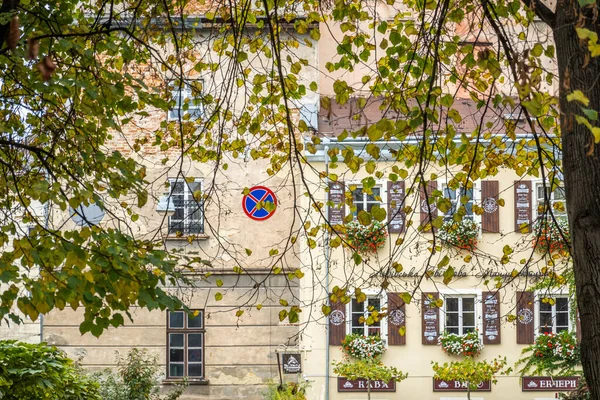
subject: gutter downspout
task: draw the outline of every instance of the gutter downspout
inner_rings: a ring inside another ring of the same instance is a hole
[[[48,229],[50,214],[49,216],[50,210],[50,203],[48,200],[44,206],[44,229]],[[44,342],[44,315],[40,313],[40,343]]]
[[[330,377],[329,371],[330,367],[330,353],[329,344],[330,332],[329,323],[326,323],[326,341],[325,345],[326,353],[325,380],[325,399],[329,400],[330,382],[329,383]],[[329,230],[326,228],[325,235],[325,241],[324,245],[325,257],[325,279],[326,295],[329,296],[329,283],[330,251],[329,245],[330,237]],[[326,176],[325,180],[328,188],[330,181],[328,171],[328,167],[329,159],[328,155],[329,145],[329,139],[324,137],[323,142],[325,144],[324,149],[325,170]],[[329,207],[325,207],[326,221],[329,221]]]

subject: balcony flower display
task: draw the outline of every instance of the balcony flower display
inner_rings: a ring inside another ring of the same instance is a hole
[[[342,351],[348,356],[357,359],[377,359],[381,357],[386,349],[383,340],[378,336],[366,336],[355,334],[349,334],[342,342]]]
[[[352,250],[362,254],[370,254],[375,253],[384,246],[388,235],[385,225],[375,220],[370,225],[364,225],[357,221],[352,221],[345,225],[345,239]]]
[[[521,375],[532,373],[534,375],[569,375],[575,373],[575,368],[580,362],[580,347],[576,339],[575,334],[567,331],[563,331],[557,334],[553,333],[545,333],[538,336],[533,344],[525,348],[521,354],[525,356],[519,360],[516,365],[524,364],[523,368],[519,371]]]
[[[480,340],[478,331],[473,331],[463,335],[459,335],[452,333],[445,332],[438,337],[438,342],[444,352],[451,355],[455,355],[473,357],[479,355],[483,348],[483,344]]]
[[[450,247],[456,247],[463,250],[474,251],[477,246],[477,238],[479,231],[479,226],[470,219],[465,219],[459,222],[453,220],[445,222],[439,229],[439,237],[442,243]]]
[[[543,254],[547,253],[565,255],[569,254],[570,236],[568,222],[563,219],[558,219],[556,224],[553,220],[541,219],[536,222],[534,226],[534,231],[535,235],[532,242],[532,245],[536,251]]]

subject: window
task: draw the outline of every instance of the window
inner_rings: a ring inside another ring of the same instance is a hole
[[[169,217],[169,235],[185,235],[200,234],[204,233],[204,228],[203,201],[200,199],[202,186],[199,180],[188,182],[183,179],[175,179],[170,181],[171,187],[171,197],[175,210],[174,214]]]
[[[198,96],[202,89],[202,80],[194,80],[192,81],[185,81],[180,88],[176,83],[171,83],[172,96],[175,103],[168,113],[168,119],[177,121],[181,118],[183,120],[195,120],[201,117],[203,113],[203,107]]]
[[[167,378],[175,378],[202,379],[204,376],[204,332],[203,311],[197,309],[195,317],[182,311],[173,312],[169,312],[168,316],[167,333],[167,341],[168,345],[167,354]]]
[[[371,212],[374,205],[382,206],[381,197],[381,187],[375,187],[371,189],[371,193],[369,194],[361,187],[352,190],[352,196],[353,204],[356,209],[353,213],[356,217],[360,211],[364,211]]]
[[[444,301],[445,323],[445,331],[456,334],[462,335],[476,330],[476,314],[475,310],[476,296],[447,296]]]
[[[453,189],[444,184],[443,185],[443,196],[450,201],[451,205],[450,209],[444,214],[444,222],[452,221],[455,213],[459,212],[460,207],[464,205],[464,210],[465,214],[462,218],[474,219],[473,208],[474,196],[474,192],[473,188],[468,189],[462,188]]]
[[[554,297],[544,297],[539,299],[539,333],[557,333],[569,330],[569,301],[567,296],[556,296]]]
[[[536,205],[537,215],[544,215],[547,210],[546,198],[548,199],[550,204],[552,207],[552,212],[557,219],[562,219],[566,220],[567,216],[565,206],[565,192],[564,187],[554,187],[552,191],[550,186],[540,183],[536,185]],[[549,212],[546,217],[550,218]]]
[[[382,321],[372,314],[375,312],[380,312],[382,308],[381,299],[378,297],[367,297],[366,301],[360,302],[355,298],[353,298],[350,304],[350,313],[351,317],[350,322],[350,332],[353,334],[358,334],[366,336],[382,336]]]

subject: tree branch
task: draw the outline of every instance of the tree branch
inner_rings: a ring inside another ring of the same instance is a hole
[[[531,10],[545,23],[550,27],[554,29],[555,23],[555,17],[556,19],[555,13],[540,0],[520,0]]]

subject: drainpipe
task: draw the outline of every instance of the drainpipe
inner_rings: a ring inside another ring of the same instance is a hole
[[[49,223],[50,203],[51,202],[47,201],[44,206],[44,227],[47,231]],[[44,315],[40,313],[40,343],[44,342]]]
[[[330,376],[329,372],[330,368],[330,357],[329,340],[330,334],[329,323],[326,323],[326,341],[325,345],[326,353],[325,382],[325,399],[329,400],[330,380]],[[326,276],[325,279],[326,293],[329,297],[329,277],[330,255],[330,249],[329,245],[330,237],[329,230],[326,228],[325,235],[324,249],[325,255],[325,272]],[[325,162],[326,184],[329,187],[328,165],[329,161],[328,153],[329,147],[329,138],[323,138],[324,148],[324,158]],[[326,220],[329,221],[329,207],[325,207],[325,212]]]

